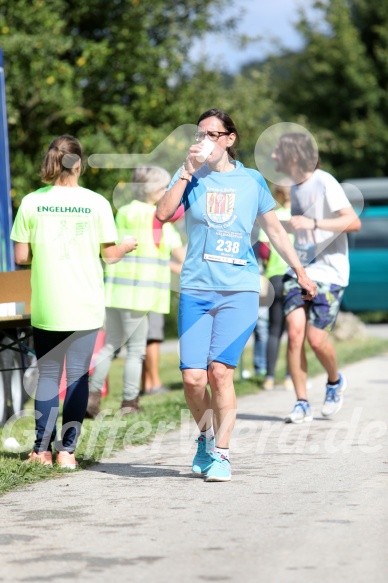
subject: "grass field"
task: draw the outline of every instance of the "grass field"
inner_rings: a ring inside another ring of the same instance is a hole
[[[142,413],[123,418],[118,413],[121,397],[123,359],[117,359],[113,361],[109,377],[109,395],[103,399],[101,418],[95,421],[85,420],[80,441],[76,453],[81,469],[122,448],[127,444],[142,444],[152,439],[158,429],[167,430],[170,422],[174,427],[179,426],[182,410],[187,410],[184,398],[180,372],[178,368],[178,358],[176,354],[163,354],[161,360],[161,376],[163,384],[173,389],[168,393],[141,398]],[[23,463],[33,446],[34,434],[33,401],[29,400],[25,407],[25,417],[9,421],[0,432],[0,494],[43,479],[56,477],[68,471],[53,467],[45,467],[38,464],[27,464]],[[335,343],[340,366],[379,354],[388,350],[388,340],[369,339],[362,341],[348,341],[344,343]],[[252,350],[246,347],[243,357],[243,368],[252,372],[251,378],[242,380],[239,366],[235,372],[235,386],[238,397],[261,391],[261,380],[254,376],[252,366]],[[312,353],[308,350],[309,377],[321,373],[323,369]],[[3,446],[4,440],[9,437],[14,437],[22,446],[20,450],[12,452],[5,451]],[[282,345],[277,368],[277,380],[284,378],[285,367],[285,347]]]

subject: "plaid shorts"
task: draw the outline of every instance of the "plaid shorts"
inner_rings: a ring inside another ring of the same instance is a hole
[[[317,285],[317,295],[310,301],[303,300],[301,296],[301,289],[296,279],[286,274],[283,280],[283,303],[285,316],[297,308],[307,306],[308,321],[315,327],[330,332],[334,327],[340,307],[341,300],[344,292],[344,288],[338,285],[319,282],[315,282]]]

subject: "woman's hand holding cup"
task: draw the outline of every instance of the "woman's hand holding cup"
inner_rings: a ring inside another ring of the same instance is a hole
[[[205,162],[215,147],[215,143],[210,140],[205,138],[202,142],[192,145],[189,150],[189,154],[186,160],[185,167],[190,174],[194,174]]]

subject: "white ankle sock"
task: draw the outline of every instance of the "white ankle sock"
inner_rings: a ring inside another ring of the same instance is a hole
[[[212,425],[209,429],[204,430],[200,432],[202,437],[204,437],[208,440],[210,440],[214,438],[214,430]]]
[[[214,450],[217,453],[221,455],[222,455],[229,460],[229,448],[224,448],[218,447],[216,446]]]

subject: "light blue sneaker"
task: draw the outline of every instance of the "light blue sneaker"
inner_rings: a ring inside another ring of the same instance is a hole
[[[212,462],[209,468],[206,473],[205,482],[223,482],[231,480],[231,466],[229,460],[223,455],[213,451],[208,454],[212,458]]]
[[[211,450],[215,448],[215,442],[214,438],[210,439],[200,436],[196,441],[197,445],[198,443],[197,452],[192,463],[192,469],[193,473],[202,476],[206,474],[207,470],[212,462],[212,459],[210,455]]]
[[[341,409],[343,402],[344,392],[347,386],[347,381],[344,375],[340,373],[339,374],[340,383],[336,385],[326,385],[326,391],[325,400],[322,409],[322,415],[325,417],[331,417],[335,415]]]

